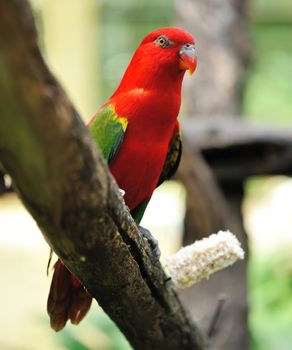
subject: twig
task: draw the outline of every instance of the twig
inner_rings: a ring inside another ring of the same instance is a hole
[[[221,296],[221,297],[218,301],[212,318],[211,321],[207,334],[209,338],[213,337],[215,333],[219,320],[221,314],[226,300],[225,296]]]

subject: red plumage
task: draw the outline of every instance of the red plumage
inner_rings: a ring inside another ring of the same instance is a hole
[[[141,203],[149,200],[156,186],[164,164],[169,145],[175,129],[178,125],[177,119],[181,102],[181,90],[182,82],[185,71],[180,69],[178,52],[183,44],[194,44],[194,38],[185,31],[175,28],[162,28],[151,33],[141,42],[130,63],[118,88],[106,104],[110,103],[114,104],[117,115],[124,116],[128,119],[128,128],[123,142],[116,157],[110,165],[110,169],[118,184],[125,192],[125,202],[132,211]],[[162,49],[155,44],[155,39],[162,35],[171,40],[174,44],[166,49]]]
[[[197,61],[194,49],[194,39],[190,34],[183,30],[176,28],[163,28],[155,31],[146,36],[137,49],[116,91],[102,107],[110,105],[116,115],[127,119],[127,127],[122,141],[109,165],[110,169],[120,188],[125,191],[125,202],[132,212],[141,205],[149,201],[155,188],[156,188],[164,170],[171,143],[179,129],[177,118],[179,112],[181,100],[181,87],[184,74],[188,68],[192,74],[196,67]],[[52,328],[57,331],[63,328],[69,318],[73,324],[79,323],[89,309],[91,298],[77,279],[66,268],[59,260],[56,265],[48,300],[48,312],[50,316]],[[90,122],[90,126],[99,116],[99,111]],[[169,173],[173,172],[171,168]]]

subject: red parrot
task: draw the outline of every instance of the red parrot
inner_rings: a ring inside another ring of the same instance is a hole
[[[125,191],[124,199],[135,221],[139,223],[155,188],[174,174],[179,164],[181,153],[181,138],[177,119],[181,102],[181,88],[184,75],[187,69],[191,74],[196,70],[197,62],[194,40],[190,33],[178,28],[161,28],[150,33],[142,41],[135,52],[116,91],[102,106],[88,124],[89,129],[109,165],[110,170],[120,188]],[[58,260],[56,264],[49,294],[47,307],[52,327],[55,331],[61,330],[70,318],[72,324],[78,324],[89,310],[92,299],[77,278]]]

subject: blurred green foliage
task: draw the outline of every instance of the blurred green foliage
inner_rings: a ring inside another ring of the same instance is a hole
[[[292,105],[291,101],[292,93],[292,4],[291,0],[281,0],[276,2],[271,0],[254,0],[250,2],[251,12],[250,32],[254,47],[254,55],[244,95],[243,112],[250,120],[264,122],[272,124],[285,125],[292,123]]]
[[[286,125],[292,123],[292,102],[291,104],[292,91],[292,25],[268,25],[260,24],[251,27],[251,34],[254,41],[255,49],[256,54],[254,64],[251,69],[245,92],[244,101],[244,112],[250,120]]]
[[[292,0],[251,0],[250,5],[251,20],[250,25],[250,32],[254,47],[254,55],[248,78],[243,101],[243,111],[249,120],[255,122],[268,123],[274,125],[291,125],[292,120]],[[249,262],[249,298],[250,310],[249,319],[251,335],[251,350],[292,350],[292,344],[292,268],[291,253],[284,247],[281,249],[276,247],[273,252],[260,255],[251,254]],[[262,179],[255,179],[249,182],[247,190],[259,200],[264,198],[272,190],[267,188],[267,181]]]
[[[292,5],[291,0],[276,0],[278,1],[270,0],[249,0],[250,9],[250,13],[252,18],[254,22],[259,23],[276,23],[274,24],[292,23],[292,10],[291,12]]]
[[[292,334],[291,330],[292,322],[292,266],[291,253],[284,248],[263,257],[252,258],[249,263],[249,293],[250,313],[249,318],[251,333],[252,350],[291,350],[292,346]]]

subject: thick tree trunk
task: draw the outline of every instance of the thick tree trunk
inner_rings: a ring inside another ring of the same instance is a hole
[[[186,206],[186,214],[184,238],[184,246],[193,243],[194,239],[200,239],[213,232],[223,229],[231,229],[232,225],[232,221],[226,201],[223,194],[216,181],[211,170],[202,157],[200,152],[192,152],[191,142],[184,142],[183,152],[179,171],[176,178],[184,184],[187,189]],[[233,232],[236,232],[235,227]]]
[[[245,68],[251,54],[250,45],[247,33],[245,11],[246,2],[241,0],[176,0],[177,22],[195,35],[198,53],[198,68],[195,79],[190,79],[189,84],[185,90],[185,106],[186,114],[195,118],[219,119],[239,115]],[[192,313],[202,320],[204,330],[209,333],[214,345],[220,350],[246,350],[248,346],[246,276],[246,260],[229,269],[223,271],[212,277],[208,283],[204,282],[195,286],[190,290],[183,291],[181,295],[186,304],[191,306]],[[193,163],[192,167],[196,170],[196,176],[188,176],[182,167],[179,172],[179,176],[187,186],[193,180],[193,185],[187,189],[187,208],[185,222],[185,241],[189,241],[226,227],[237,233],[239,239],[246,248],[246,239],[241,219],[238,214],[242,198],[242,181],[237,182],[232,188],[229,183],[220,183],[221,187],[218,187],[218,180],[206,162],[202,167],[205,158],[201,157],[198,162],[197,153],[200,148],[192,147],[193,157],[184,163]],[[216,326],[214,326],[214,316],[216,312],[217,304],[223,294],[225,301],[220,313]],[[196,135],[191,135],[189,141],[194,139]],[[199,211],[204,212],[202,216]]]
[[[125,206],[117,188],[94,142],[64,92],[46,67],[37,46],[32,13],[27,1],[23,0],[0,0],[0,161],[13,179],[16,188],[24,203],[37,222],[48,242],[69,269],[79,278],[90,293],[117,324],[135,349],[150,349],[154,350],[173,349],[204,349],[202,336],[185,312],[177,296],[172,282],[167,279],[159,262],[143,239]]]
[[[246,0],[178,0],[175,3],[176,9],[177,24],[187,29],[195,36],[198,54],[198,66],[195,79],[190,79],[186,88],[185,103],[186,115],[197,117],[207,116],[211,117],[239,115],[246,67],[250,60],[252,52],[247,29],[246,9],[247,5]]]

